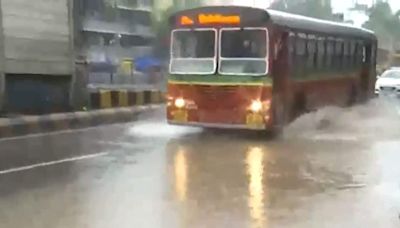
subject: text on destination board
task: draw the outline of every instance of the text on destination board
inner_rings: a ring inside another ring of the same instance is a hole
[[[240,16],[234,15],[211,14],[210,14],[200,14],[197,16],[197,20],[199,24],[240,24],[241,20]],[[188,16],[181,16],[180,20],[180,24],[183,25],[194,25],[195,21],[191,18]]]

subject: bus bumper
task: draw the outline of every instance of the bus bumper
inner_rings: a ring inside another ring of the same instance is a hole
[[[178,110],[167,110],[168,116],[168,123],[172,125],[191,126],[209,128],[232,129],[264,130],[267,130],[271,124],[270,117],[268,114],[262,113],[255,113],[247,112],[249,113],[236,114],[235,119],[231,116],[225,115],[224,116],[218,115],[213,115],[213,113],[208,113],[201,115],[196,112],[185,110]],[[199,117],[204,116],[206,117]]]
[[[168,120],[168,124],[173,125],[183,126],[200,127],[205,128],[224,129],[229,129],[246,130],[250,130],[263,131],[268,129],[265,125],[251,126],[247,125],[231,124],[208,123],[190,122],[182,122],[170,120],[169,122]]]

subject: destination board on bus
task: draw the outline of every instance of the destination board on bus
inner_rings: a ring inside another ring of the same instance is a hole
[[[179,24],[184,26],[185,25],[192,25],[197,24],[201,25],[216,24],[232,24],[239,25],[241,21],[241,17],[238,15],[233,15],[213,14],[206,14],[200,13],[194,17],[186,16],[184,15],[180,16]]]
[[[256,26],[266,22],[269,18],[265,11],[259,9],[251,8],[224,7],[223,7],[204,7],[200,8],[190,10],[181,11],[172,17],[172,23],[177,27],[193,27],[226,26],[233,26],[252,25]]]

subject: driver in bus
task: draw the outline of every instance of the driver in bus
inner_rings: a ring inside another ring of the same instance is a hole
[[[249,40],[244,40],[242,47],[242,51],[241,56],[243,58],[258,58],[257,49],[256,45]]]
[[[257,58],[259,57],[256,43],[249,40],[244,40],[243,44],[242,53],[242,58]],[[242,73],[257,73],[258,71],[258,64],[252,61],[248,61],[243,69],[244,72]]]

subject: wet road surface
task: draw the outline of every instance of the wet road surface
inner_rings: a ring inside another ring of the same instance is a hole
[[[141,122],[95,128],[86,130],[6,140],[0,141],[0,227],[62,228],[80,227],[84,228],[141,227],[247,227],[251,228],[266,227],[341,227],[400,227],[400,133],[398,116],[375,104],[350,110],[328,109],[302,117],[288,128],[283,138],[273,139],[243,132],[235,133],[168,126],[163,122],[163,110],[144,114]]]

